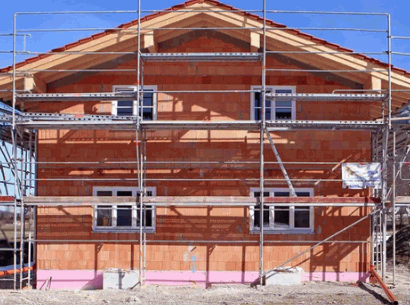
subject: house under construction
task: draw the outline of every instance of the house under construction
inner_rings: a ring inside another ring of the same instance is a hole
[[[409,117],[399,116],[410,97],[410,73],[391,65],[392,56],[407,55],[391,50],[391,40],[405,38],[392,35],[389,14],[285,11],[268,9],[264,0],[262,9],[247,12],[212,0],[192,0],[161,11],[142,11],[138,0],[137,19],[48,52],[18,51],[15,39],[40,32],[90,31],[86,28],[56,29],[18,29],[18,20],[31,13],[15,13],[12,47],[13,65],[0,70],[0,98],[13,109],[2,114],[2,141],[12,144],[1,148],[6,165],[11,169],[14,193],[2,196],[2,204],[12,206],[14,213],[14,245],[7,249],[14,253],[14,288],[21,287],[32,278],[21,276],[26,269],[36,273],[36,287],[65,288],[101,288],[106,270],[130,270],[139,285],[151,284],[178,285],[194,283],[205,287],[219,283],[270,283],[271,271],[281,267],[299,267],[300,281],[367,281],[371,264],[386,278],[386,240],[388,216],[395,232],[395,210],[409,207],[408,187]],[[329,14],[369,18],[385,18],[387,26],[383,29],[331,28],[290,28],[273,21],[278,14],[310,14],[318,18]],[[380,32],[386,40],[387,50],[359,53],[308,34],[302,31],[345,31]],[[29,212],[34,222],[34,233],[26,236],[24,216],[17,219],[20,210]],[[35,268],[22,268],[26,244],[35,245],[28,261],[35,260]],[[54,12],[58,14],[124,13],[119,12]],[[28,54],[37,55],[20,62],[16,59]],[[385,62],[375,59],[372,55],[385,55]]]

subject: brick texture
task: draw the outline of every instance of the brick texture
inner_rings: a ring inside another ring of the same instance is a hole
[[[212,208],[157,208],[156,233],[148,235],[147,270],[194,270],[257,271],[259,259],[258,235],[249,233],[249,212],[248,208],[218,207]],[[96,233],[92,231],[92,207],[40,207],[37,213],[37,239],[58,240],[81,240],[85,242],[39,242],[37,248],[38,269],[73,269],[138,268],[140,255],[139,242],[129,242],[139,238],[138,233]],[[158,131],[147,133],[147,161],[227,160],[236,161],[259,161],[259,132],[212,130],[214,131]],[[261,83],[261,63],[188,63],[146,63],[144,69],[144,85],[157,85],[158,90],[247,90]],[[135,133],[120,131],[43,130],[39,132],[38,161],[70,161],[93,162],[101,160],[136,161]],[[300,132],[275,132],[272,136],[284,161],[339,162],[370,161],[370,133],[359,131],[304,131]],[[250,93],[210,94],[162,94],[158,95],[158,120],[250,120]],[[71,166],[54,166],[40,165],[38,169],[38,196],[91,196],[93,186],[137,186],[137,182],[95,181],[44,181],[40,178],[137,178],[136,169],[115,167],[100,169],[87,165]],[[318,247],[292,262],[292,266],[300,266],[307,271],[365,271],[370,261],[370,247],[364,244],[354,243],[332,243]],[[249,196],[250,187],[258,187],[257,182],[188,182],[154,181],[147,184],[156,187],[158,196]],[[365,208],[323,208],[315,208],[315,233],[305,235],[266,235],[266,241],[319,241],[370,212]],[[336,89],[362,88],[361,84],[331,74],[294,72],[283,75],[267,72],[267,85],[295,86],[298,93],[330,93]],[[297,120],[369,120],[371,103],[345,102],[297,102]],[[47,84],[49,92],[88,92],[111,91],[114,85],[137,84],[135,73],[123,74],[105,73],[70,77]],[[259,170],[257,164],[238,168],[209,166],[203,169],[189,168],[148,169],[147,177],[151,179],[186,178],[259,178]],[[206,33],[202,36],[186,37],[182,41],[159,44],[159,52],[245,52],[250,48],[224,36]],[[63,103],[31,103],[27,111],[83,114],[111,114],[111,102]],[[264,250],[265,269],[273,268],[313,245],[304,243],[267,243]],[[297,165],[287,166],[290,177],[300,179],[341,179],[340,166],[309,166]],[[315,196],[369,196],[368,190],[342,190],[342,182],[321,182],[313,186]],[[336,238],[345,241],[369,240],[369,221],[364,221]],[[268,67],[291,69],[303,69],[299,63],[281,56],[268,57]],[[283,177],[277,165],[267,165],[265,174],[268,179]],[[229,241],[233,243],[186,244],[182,240]],[[265,161],[276,161],[267,139],[265,145]],[[136,68],[136,61],[132,59],[124,62],[120,61],[116,68]],[[250,240],[248,244],[234,244],[238,240]],[[156,243],[152,240],[173,240],[169,243]],[[109,240],[96,244],[93,240]]]

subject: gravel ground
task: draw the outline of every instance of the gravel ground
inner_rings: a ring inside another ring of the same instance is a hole
[[[146,286],[141,289],[117,291],[111,290],[96,290],[92,291],[80,290],[69,291],[65,290],[54,291],[31,290],[14,291],[8,290],[0,290],[0,305],[35,304],[49,305],[54,304],[111,304],[115,305],[124,304],[218,304],[226,305],[231,304],[247,305],[260,304],[268,305],[281,304],[389,304],[381,288],[367,284],[360,285],[339,283],[321,282],[315,283],[311,282],[303,285],[291,286],[267,286],[256,288],[251,288],[247,285],[224,286],[218,286],[208,289],[196,287],[186,287]],[[408,277],[404,276],[398,281],[402,282],[392,289],[401,304],[410,304],[410,285]]]

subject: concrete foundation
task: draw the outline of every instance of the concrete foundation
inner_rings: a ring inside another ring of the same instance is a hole
[[[139,284],[139,270],[134,270],[112,269],[106,269],[103,274],[103,289],[129,289],[133,288]]]
[[[111,289],[120,289],[120,283],[122,288],[130,287],[133,276],[127,273],[127,277],[120,282],[120,277],[120,273],[115,274],[104,271],[86,270],[37,270],[37,289],[100,289],[108,285],[112,287]],[[180,286],[187,285],[206,288],[213,285],[224,284],[250,284],[258,279],[258,271],[239,272],[207,271],[158,271],[148,270],[146,274],[146,285],[165,285]],[[301,282],[312,281],[330,281],[353,282],[360,281],[367,282],[369,277],[369,272],[303,272],[301,275]],[[280,277],[268,277],[269,285],[276,281]],[[132,283],[138,284],[138,272],[136,269],[134,276],[134,280]],[[296,280],[296,275],[294,279],[287,278],[288,283]],[[105,282],[104,274],[108,278]]]
[[[295,268],[282,268],[270,271],[266,274],[265,279],[265,284],[268,285],[291,285],[300,284],[302,281],[303,268],[297,267]]]

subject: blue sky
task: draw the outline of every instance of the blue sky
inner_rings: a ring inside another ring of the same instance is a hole
[[[366,12],[383,12],[391,14],[392,34],[398,36],[410,36],[410,20],[408,13],[410,6],[410,0],[351,0],[321,1],[289,0],[283,1],[267,0],[267,8],[273,10],[355,11]],[[13,12],[85,10],[137,10],[137,1],[124,1],[90,0],[86,1],[60,0],[26,1],[28,0],[11,1],[3,0],[0,21],[0,33],[12,33]],[[96,15],[53,15],[17,16],[17,29],[56,28],[114,27],[120,24],[136,18],[136,14],[100,14]],[[267,17],[291,27],[349,27],[360,28],[385,29],[386,23],[386,17],[347,16],[272,14]],[[387,50],[386,33],[341,32],[333,32],[304,31],[314,35],[357,51],[371,51],[378,52]],[[72,32],[68,33],[33,33],[27,40],[27,50],[35,52],[47,51],[88,36],[96,32]],[[227,0],[222,2],[243,9],[262,9],[262,1]],[[163,9],[183,1],[152,1],[142,0],[142,10]],[[410,52],[410,40],[393,41],[393,50],[400,52]],[[393,64],[404,69],[410,70],[410,57],[393,56]],[[8,37],[0,37],[0,50],[12,50],[12,39]],[[11,65],[12,59],[10,54],[0,54],[0,67]],[[23,40],[19,37],[17,45],[20,51],[23,47]],[[24,60],[27,56],[18,56],[17,60]],[[386,62],[386,55],[380,58]]]

